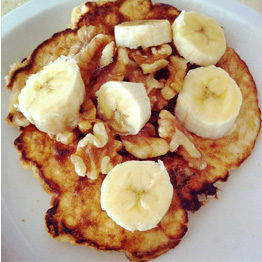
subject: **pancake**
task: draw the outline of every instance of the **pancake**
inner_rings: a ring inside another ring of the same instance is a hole
[[[84,25],[92,25],[97,27],[106,33],[113,34],[114,32],[114,25],[127,21],[150,19],[168,19],[172,23],[177,16],[181,13],[174,7],[169,5],[158,3],[154,4],[149,0],[129,0],[107,1],[102,1],[90,2],[84,3],[84,9],[82,5],[78,7],[85,12],[78,12],[72,13],[71,21],[73,21],[70,26],[72,28],[80,28]]]
[[[114,164],[138,158],[127,151],[123,143],[126,138],[120,136],[107,126],[110,142],[106,147],[101,149],[88,145],[89,154],[84,156],[86,163],[94,163],[99,173],[98,178],[94,180],[77,175],[70,156],[76,152],[78,142],[87,133],[92,132],[92,125],[101,120],[96,114],[95,93],[103,83],[112,80],[131,80],[145,83],[152,107],[152,115],[146,127],[140,131],[138,135],[128,139],[136,145],[136,138],[147,143],[148,137],[159,138],[159,127],[166,121],[173,127],[181,128],[173,114],[176,97],[167,102],[161,95],[160,90],[163,82],[167,81],[170,73],[165,70],[156,71],[154,76],[145,76],[139,68],[139,62],[144,53],[151,50],[128,50],[124,48],[118,48],[112,58],[112,62],[101,68],[100,61],[104,46],[114,38],[113,32],[115,24],[140,19],[167,19],[172,23],[180,13],[175,7],[161,4],[153,4],[148,0],[107,1],[89,2],[77,8],[73,13],[73,21],[68,29],[57,33],[37,47],[27,59],[14,65],[7,78],[7,86],[11,91],[9,113],[6,119],[9,124],[20,129],[20,135],[14,142],[24,168],[32,169],[35,176],[39,179],[44,190],[52,195],[51,205],[45,216],[46,228],[51,237],[59,240],[93,247],[100,250],[123,251],[131,261],[144,261],[152,259],[175,247],[185,235],[188,225],[187,211],[196,211],[208,201],[199,199],[200,195],[216,195],[218,189],[215,183],[219,181],[226,181],[229,175],[229,171],[238,167],[252,152],[261,127],[260,111],[258,104],[256,85],[246,64],[232,48],[228,47],[222,58],[218,61],[217,66],[223,68],[237,83],[241,90],[243,101],[240,112],[235,122],[236,128],[230,135],[214,140],[199,137],[186,131],[187,135],[201,154],[201,159],[191,159],[181,146],[177,151],[154,158],[147,157],[154,160],[161,159],[167,168],[175,192],[169,210],[157,226],[151,230],[130,232],[117,225],[100,207],[100,187],[105,176],[100,171],[102,157],[110,152]],[[74,139],[72,143],[63,144],[47,134],[40,131],[26,120],[24,116],[17,110],[18,96],[26,81],[30,75],[40,71],[45,65],[63,55],[76,56],[80,54],[79,66],[85,83],[87,94],[86,99],[81,109],[81,119],[89,120],[90,128],[84,130],[79,126],[73,130]],[[103,34],[105,40],[97,45],[94,39],[97,34]],[[174,46],[170,44],[172,48],[172,56],[179,56]],[[199,163],[205,163],[206,168],[197,168]],[[185,73],[196,66],[187,65]],[[81,50],[88,50],[87,55],[81,56]],[[148,134],[144,131],[149,125],[152,130]],[[132,63],[125,63],[127,56]],[[159,88],[152,88],[152,83]],[[190,165],[191,160],[195,165]]]
[[[66,146],[52,139],[46,134],[37,130],[34,126],[30,125],[25,128],[21,134],[15,141],[15,145],[20,155],[21,161],[24,167],[32,169],[36,177],[40,179],[42,185],[45,190],[53,195],[51,203],[51,207],[47,212],[45,218],[47,230],[52,237],[62,241],[70,241],[71,243],[87,245],[102,250],[109,250],[124,251],[131,261],[145,261],[161,255],[177,245],[187,230],[187,212],[183,209],[180,199],[176,190],[174,188],[174,194],[170,208],[156,228],[143,232],[138,231],[132,232],[124,229],[115,223],[100,206],[100,190],[102,182],[105,176],[101,174],[96,180],[80,177],[76,175],[74,167],[70,159],[70,155],[76,150],[77,143]]]
[[[181,194],[183,199],[184,207],[189,210],[195,211],[201,207],[201,203],[198,199],[198,194],[209,195],[216,195],[217,189],[213,184],[218,181],[226,181],[229,175],[229,171],[237,168],[252,152],[261,127],[260,110],[258,106],[258,102],[256,86],[246,64],[233,49],[228,47],[224,55],[216,65],[227,71],[231,77],[235,80],[241,90],[243,100],[240,112],[235,122],[236,126],[234,132],[230,135],[217,139],[211,139],[203,138],[191,133],[192,139],[194,144],[203,155],[204,159],[208,164],[205,170],[197,171],[187,166],[187,164],[182,164],[182,168],[176,164],[172,164],[172,158],[166,158],[167,164],[174,175],[178,174],[182,181],[177,182],[181,185]]]

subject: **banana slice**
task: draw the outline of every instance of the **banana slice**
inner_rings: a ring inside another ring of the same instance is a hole
[[[172,37],[171,26],[168,20],[136,20],[138,21],[125,22],[115,26],[115,38],[117,46],[122,46],[130,48],[135,49],[141,46],[141,47],[145,48],[153,46],[157,46],[162,44],[167,43],[172,41]]]
[[[240,89],[234,80],[229,76],[227,72],[220,68],[212,65],[207,67],[202,67],[195,69],[189,71],[184,80],[184,84],[181,92],[179,93],[175,109],[175,113],[179,121],[190,131],[201,137],[216,139],[224,136],[232,127],[237,116],[238,116],[242,102],[242,95]]]
[[[172,26],[173,34],[173,40],[176,47],[180,55],[182,56],[191,63],[194,64],[205,66],[216,64],[218,60],[222,57],[226,49],[226,42],[223,30],[217,23],[215,20],[204,15],[193,11],[189,12],[182,11],[178,17],[175,20]]]
[[[101,206],[114,221],[122,227],[130,231],[145,231],[155,227],[167,212],[171,203],[173,194],[173,187],[170,181],[169,175],[161,161],[157,162],[151,161],[138,161],[134,160],[125,162],[114,167],[107,175],[102,184],[101,191]]]
[[[73,58],[63,56],[52,62],[47,65],[39,72],[29,77],[24,88],[22,90],[19,96],[19,109],[27,119],[41,131],[51,134],[61,133],[76,126],[79,114],[80,105],[83,103],[85,92],[85,87],[80,72],[79,68],[76,62]]]
[[[147,95],[146,90],[144,84],[140,83],[134,83],[122,81],[110,81],[103,84],[97,92],[96,94],[98,101],[98,113],[104,120],[108,120],[110,125],[117,131],[123,134],[137,134],[149,119],[151,114],[151,110],[150,101]]]

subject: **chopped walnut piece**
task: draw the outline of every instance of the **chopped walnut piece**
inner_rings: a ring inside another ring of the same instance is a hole
[[[149,49],[149,48],[145,49],[142,51],[138,49],[134,50],[136,51],[131,51],[130,55],[134,60],[141,68],[142,69],[144,74],[153,73],[167,66],[169,62],[164,58],[166,58],[171,55],[172,51],[172,50],[171,46],[167,44],[163,44],[163,45]]]
[[[186,135],[177,128],[175,133],[169,145],[170,147],[170,151],[173,152],[177,150],[180,145],[184,147],[184,149],[188,152],[191,157],[196,158],[200,158],[201,156],[200,152],[197,150],[195,146]]]
[[[170,54],[171,56],[172,50],[172,49],[170,45],[166,44],[163,44],[157,47],[152,47],[151,50],[153,55],[155,59],[165,58],[169,56]]]
[[[143,83],[145,85],[147,94],[149,93],[148,87],[146,81],[147,83],[147,80],[149,76],[148,74],[148,76],[144,75],[143,74],[141,70],[142,69],[138,69],[133,71],[129,74],[129,80],[130,82]],[[152,76],[150,73],[150,77]]]
[[[171,56],[169,59],[169,63],[167,67],[169,72],[169,77],[166,82],[165,87],[161,90],[162,94],[165,99],[169,100],[176,96],[181,90],[183,85],[184,78],[186,74],[187,70],[187,65],[188,61],[180,57],[176,56]]]
[[[80,49],[80,51],[76,53],[73,57],[76,61],[80,69],[81,75],[85,85],[86,85],[87,87],[90,82],[90,80],[93,75],[100,67],[100,59],[102,55],[103,50],[107,44],[108,44],[112,41],[112,37],[108,35],[102,34],[97,34],[96,36],[92,38],[93,39]]]
[[[145,85],[147,94],[148,94],[154,89],[162,89],[164,85],[164,84],[158,81],[154,78],[154,74],[152,74],[144,75],[140,69],[136,69],[138,70],[134,70],[129,74],[129,78],[130,82],[142,83]]]
[[[146,91],[150,100],[151,105],[151,109],[154,111],[159,111],[168,104],[168,101],[164,99],[161,93],[161,88],[163,87],[163,83],[155,79],[153,74],[144,75],[140,69],[138,69],[129,74],[129,79],[132,83],[133,82],[143,83],[146,87]]]
[[[161,89],[153,89],[148,96],[149,96],[151,104],[151,107],[152,111],[156,111],[158,112],[164,108],[168,103],[168,101],[164,99],[161,93]]]
[[[163,87],[163,83],[162,83],[158,81],[154,78],[153,74],[149,74],[146,78],[146,83],[145,83],[147,87],[147,93],[149,93],[154,89],[162,89]]]
[[[157,137],[156,138],[156,133],[153,125],[148,123],[141,129],[141,130],[137,135],[121,136],[122,142],[127,152],[140,159],[146,159],[156,157],[163,155],[164,155],[169,151],[169,147],[168,143],[164,139]]]
[[[160,137],[164,138],[169,144],[169,148],[171,152],[175,151],[185,159],[190,167],[200,170],[203,170],[207,165],[206,161],[204,160],[202,155],[200,151],[195,146],[190,135],[180,123],[176,119],[170,112],[166,110],[162,110],[159,115],[159,119],[158,121],[159,127],[158,131]]]
[[[75,136],[74,132],[70,132],[66,131],[65,132],[56,134],[56,138],[55,136],[56,141],[57,141],[63,144],[68,145],[72,143],[73,143],[73,142],[76,138],[76,134]]]
[[[81,111],[80,118],[78,123],[78,127],[81,133],[87,134],[92,127],[92,124],[96,122],[96,108],[94,104],[90,98],[86,98],[83,103],[81,107]]]
[[[129,58],[128,63],[126,69],[125,77],[124,78],[125,80],[129,80],[130,73],[131,75],[135,70],[139,68],[139,67],[136,62],[130,59]]]
[[[167,44],[165,44],[155,47],[143,49],[144,50],[139,49],[131,50],[129,51],[130,57],[132,57],[136,63],[140,66],[142,64],[150,64],[162,59],[164,59],[171,55],[172,51],[172,50],[171,46]]]
[[[78,127],[81,133],[87,134],[92,127],[92,122],[88,120],[82,119],[84,120],[80,120],[78,124]]]
[[[77,149],[75,153],[71,155],[71,160],[75,167],[76,173],[80,176],[86,176],[93,180],[97,178],[100,173],[107,174],[114,166],[122,161],[122,156],[118,153],[122,148],[122,143],[116,139],[114,134],[107,125],[102,122],[94,124],[93,132],[94,134],[89,133],[84,139],[80,140]]]
[[[92,144],[98,148],[102,148],[103,147],[107,144],[108,140],[108,136],[106,131],[105,126],[103,122],[99,122],[95,124],[93,128],[93,134],[90,133],[86,135],[83,139],[80,140],[77,147],[86,147],[87,145],[88,144]]]
[[[113,167],[112,163],[110,161],[110,157],[107,155],[103,157],[101,163],[101,173],[103,174],[107,174]]]
[[[69,53],[68,55],[72,57],[73,57],[83,49],[94,37],[100,33],[100,30],[96,27],[91,25],[87,26],[85,25],[83,26],[77,30],[77,32],[78,42],[70,48]]]
[[[129,60],[126,48],[122,47],[118,47],[117,50],[116,59],[110,64],[106,67],[101,70],[98,75],[96,81],[95,81],[88,86],[88,92],[89,96],[95,98],[95,94],[100,88],[103,83],[110,81],[123,81],[126,73]]]
[[[141,69],[142,69],[144,74],[153,73],[161,69],[162,69],[168,65],[168,61],[165,59],[162,59],[158,60],[152,63],[144,63],[140,65]]]
[[[85,177],[86,173],[86,170],[87,168],[83,159],[79,156],[75,154],[72,154],[70,158],[75,168],[76,174],[77,172],[78,176]]]
[[[102,55],[100,61],[101,68],[102,68],[108,65],[113,62],[113,57],[115,53],[115,43],[116,42],[112,41],[110,43],[106,45],[102,52]]]

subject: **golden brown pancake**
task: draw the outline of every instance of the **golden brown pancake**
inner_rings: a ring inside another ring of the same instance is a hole
[[[16,108],[17,98],[29,75],[38,72],[47,64],[62,55],[74,55],[84,49],[88,51],[88,56],[81,57],[79,64],[86,86],[87,96],[85,102],[91,101],[91,108],[95,109],[95,92],[105,81],[130,79],[143,82],[149,90],[148,76],[144,76],[138,65],[132,69],[123,62],[126,55],[135,63],[139,60],[139,56],[151,50],[138,50],[137,54],[130,50],[118,48],[114,55],[112,63],[101,69],[99,61],[104,46],[114,38],[113,31],[115,25],[124,21],[143,19],[167,19],[172,23],[179,14],[177,9],[168,5],[158,4],[153,5],[149,0],[121,0],[114,2],[92,2],[86,3],[86,13],[80,14],[72,28],[58,33],[38,46],[25,61],[16,63],[9,75],[7,87],[11,90],[10,107],[6,122],[20,129],[20,136],[14,141],[24,167],[32,169],[35,176],[39,178],[44,189],[52,195],[51,206],[45,217],[47,230],[52,237],[64,241],[86,245],[102,250],[111,250],[124,251],[131,261],[145,261],[161,255],[177,245],[186,232],[188,223],[187,210],[197,211],[205,202],[201,202],[198,198],[199,194],[210,195],[216,195],[217,189],[214,183],[218,181],[226,181],[230,170],[236,168],[251,154],[260,130],[261,123],[258,105],[256,86],[247,66],[236,53],[233,49],[228,47],[224,55],[216,65],[225,69],[240,87],[243,98],[243,103],[235,124],[236,128],[232,134],[216,140],[199,137],[191,133],[184,131],[201,153],[201,159],[191,159],[181,146],[177,151],[155,158],[163,161],[169,173],[174,190],[174,195],[170,208],[156,228],[143,232],[131,232],[124,229],[119,226],[101,210],[100,201],[100,188],[105,175],[100,174],[96,180],[78,176],[70,159],[71,154],[75,153],[78,141],[85,135],[79,127],[74,130],[75,139],[73,143],[65,145],[48,136],[31,125]],[[159,127],[166,121],[172,127],[181,128],[174,115],[174,108],[176,97],[166,102],[158,88],[149,93],[153,111],[148,124],[155,130],[149,136],[159,138]],[[99,167],[101,157],[107,152],[112,152],[112,159],[115,155],[115,164],[121,161],[127,161],[136,158],[127,151],[122,143],[123,138],[108,128],[110,135],[110,144],[101,150],[89,145],[90,153],[85,161],[94,161],[96,166]],[[167,70],[161,70],[153,75],[159,83],[167,81],[168,74]],[[141,130],[137,137],[147,142],[146,128]],[[89,118],[91,125],[101,120],[95,113]],[[105,41],[95,42],[95,36],[102,33]],[[197,168],[198,163],[207,163],[206,169]],[[172,56],[179,56],[171,43],[172,49]],[[86,117],[84,105],[81,114]],[[188,64],[187,71],[194,66]],[[194,161],[193,167],[189,161]]]
[[[107,1],[103,1],[91,2],[84,3],[87,11],[83,15],[79,14],[78,18],[75,18],[76,22],[70,27],[75,28],[79,28],[85,25],[92,25],[96,26],[104,32],[111,34],[113,34],[115,25],[121,23],[125,21],[142,20],[147,19],[168,19],[171,23],[178,16],[180,12],[174,7],[169,5],[158,3],[154,4],[154,6],[150,0],[129,0]]]
[[[172,158],[168,160],[168,165],[175,174],[177,173],[181,177],[180,185],[182,182],[181,192],[185,208],[193,211],[198,209],[201,205],[197,196],[198,194],[211,195],[215,194],[217,190],[213,185],[216,181],[226,181],[230,170],[235,169],[251,154],[261,127],[260,110],[258,106],[258,102],[256,86],[247,66],[236,53],[232,48],[227,48],[226,52],[216,65],[227,71],[232,78],[236,81],[241,90],[243,101],[239,114],[235,122],[236,128],[232,134],[219,139],[209,139],[200,137],[192,133],[191,134],[195,146],[200,150],[208,164],[207,168],[201,171],[197,171],[188,167],[179,167],[176,163],[172,165]]]
[[[51,203],[51,207],[47,212],[45,217],[47,230],[51,236],[62,241],[69,241],[75,244],[84,244],[102,250],[111,250],[124,251],[131,261],[138,261],[151,259],[160,255],[175,247],[186,232],[187,230],[187,213],[182,207],[177,191],[174,188],[174,194],[171,205],[168,211],[156,228],[143,232],[138,231],[132,232],[126,230],[119,226],[101,209],[100,202],[100,190],[104,175],[100,175],[96,180],[80,177],[75,172],[74,167],[70,160],[70,156],[76,149],[77,143],[66,146],[48,137],[48,135],[36,129],[34,126],[30,125],[23,130],[21,134],[15,141],[15,145],[19,152],[22,164],[27,168],[33,169],[35,176],[39,178],[44,189],[53,195]]]

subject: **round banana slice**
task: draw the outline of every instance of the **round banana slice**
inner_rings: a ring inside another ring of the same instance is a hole
[[[202,67],[195,69],[189,71],[185,78],[182,90],[178,96],[175,109],[175,114],[180,122],[190,131],[201,137],[216,139],[222,137],[227,134],[234,124],[234,122],[239,113],[242,102],[242,95],[240,89],[234,80],[230,77],[226,71],[218,67],[212,65],[207,67]]]
[[[156,227],[168,210],[172,200],[173,194],[173,187],[170,181],[169,175],[161,161],[157,162],[151,161],[138,161],[134,160],[125,162],[114,167],[107,175],[102,184],[101,191],[101,208],[106,211],[109,217],[122,227],[130,231],[136,231],[134,230],[145,231],[155,227]]]
[[[97,92],[98,106],[97,104],[98,113],[104,120],[108,120],[110,125],[117,131],[123,134],[129,134],[136,135],[149,119],[151,115],[151,107],[149,98],[148,98],[144,84],[140,83],[136,83],[123,81],[110,81],[103,84]]]
[[[191,63],[203,66],[215,65],[225,52],[226,48],[226,42],[223,30],[217,23],[215,20],[202,14],[193,11],[189,12],[182,11],[178,17],[175,20],[172,26],[173,34],[173,40],[176,47],[180,55],[182,56]]]
[[[22,90],[19,96],[19,109],[25,117],[41,131],[51,134],[61,133],[76,126],[79,114],[80,106],[83,102],[85,93],[85,88],[78,65],[73,58],[63,56],[52,62],[47,65],[39,72],[29,77],[24,88]]]
[[[117,46],[122,46],[130,48],[135,49],[141,46],[141,47],[145,48],[153,46],[157,46],[162,44],[172,42],[172,37],[171,26],[168,20],[139,20],[135,21],[125,22],[115,26],[115,38]]]

